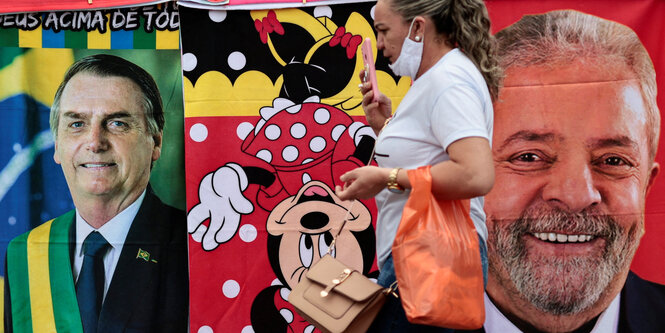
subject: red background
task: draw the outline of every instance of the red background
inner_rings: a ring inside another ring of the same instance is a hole
[[[268,213],[255,206],[255,212],[243,218],[242,224],[250,223],[256,227],[258,236],[252,243],[245,243],[237,236],[214,251],[202,252],[200,243],[190,242],[190,274],[197,279],[192,281],[191,292],[192,306],[191,310],[192,330],[196,331],[203,325],[218,328],[224,327],[224,331],[238,332],[251,324],[248,314],[238,318],[239,313],[247,313],[251,301],[260,290],[270,285],[275,278],[274,273],[270,270],[265,247],[266,242],[265,221]],[[665,1],[620,1],[609,3],[604,1],[527,1],[490,0],[486,2],[493,24],[493,33],[519,20],[524,14],[535,14],[557,9],[574,9],[622,23],[632,28],[639,36],[651,56],[657,73],[662,73],[665,62],[665,54],[662,50],[665,30],[661,19],[665,16]],[[235,131],[238,124],[245,121],[255,123],[259,115],[251,117],[208,117],[186,118],[185,133],[189,133],[189,128],[196,123],[202,123],[210,130],[206,142],[196,143],[186,136],[185,143],[186,147],[187,195],[189,209],[198,202],[197,190],[199,182],[203,176],[228,162],[228,158],[243,166],[251,165],[269,167],[251,156],[240,152],[241,141]],[[643,278],[665,284],[665,267],[661,264],[665,258],[665,244],[659,241],[659,236],[665,234],[665,224],[659,223],[665,212],[665,183],[661,174],[648,197],[646,215],[646,234],[633,262],[633,270]],[[240,282],[240,293],[235,299],[228,299],[218,292],[228,279]],[[664,153],[665,145],[662,136],[657,161],[665,166]],[[663,108],[664,102],[663,83],[659,82],[658,104]],[[251,200],[256,193],[244,193]],[[206,281],[202,278],[209,275],[215,275]],[[218,143],[225,142],[222,149]]]
[[[251,302],[258,293],[275,279],[267,259],[265,221],[269,213],[256,206],[252,215],[243,217],[241,225],[250,224],[257,229],[257,238],[250,243],[235,237],[212,252],[202,251],[200,243],[190,241],[190,273],[192,277],[191,292],[191,330],[196,331],[204,325],[227,332],[239,332],[251,324],[248,312]],[[574,9],[622,23],[630,27],[637,33],[651,56],[657,73],[662,73],[665,62],[665,54],[662,49],[665,31],[662,20],[665,15],[665,0],[608,2],[604,1],[549,1],[489,0],[487,4],[495,32],[518,20],[525,14],[535,14],[557,9]],[[271,169],[267,164],[240,151],[242,142],[236,134],[236,127],[242,122],[257,123],[258,111],[256,116],[238,117],[190,117],[185,120],[185,133],[189,133],[191,126],[200,122],[208,128],[208,137],[203,143],[194,142],[187,134],[185,139],[186,153],[186,169],[188,208],[198,203],[198,185],[203,176],[228,162],[234,162],[244,166],[256,166]],[[665,211],[665,175],[660,175],[647,199],[646,220],[646,234],[633,262],[633,270],[643,278],[665,284],[665,267],[661,264],[665,258],[665,244],[659,241],[659,236],[665,234],[665,225],[660,223]],[[240,295],[228,298],[220,293],[225,283],[231,280],[239,282]],[[665,166],[665,145],[661,136],[657,161]],[[659,82],[658,105],[664,107],[663,83]],[[255,203],[256,187],[251,187],[244,195]]]

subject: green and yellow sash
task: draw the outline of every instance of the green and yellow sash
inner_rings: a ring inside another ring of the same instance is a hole
[[[11,290],[11,301],[12,321],[14,332],[69,332],[82,333],[82,327],[71,268],[68,231],[74,219],[74,210],[47,222],[27,233],[20,235],[10,242],[7,252],[7,276]]]

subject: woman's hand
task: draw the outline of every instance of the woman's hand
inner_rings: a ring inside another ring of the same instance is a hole
[[[391,116],[392,112],[391,100],[387,96],[382,93],[379,94],[378,102],[372,102],[374,95],[372,88],[372,84],[368,79],[365,83],[365,70],[360,70],[359,76],[362,83],[359,86],[360,90],[363,95],[362,106],[366,116],[367,121],[377,135],[384,125],[386,120]]]
[[[338,185],[335,189],[336,194],[341,200],[364,199],[368,199],[373,197],[386,187],[390,171],[390,169],[373,166],[364,166],[350,171],[343,174],[340,178],[340,180],[345,183],[343,187]]]
[[[494,183],[494,167],[491,149],[487,139],[479,137],[467,137],[454,142],[447,147],[450,159],[433,165],[431,169],[432,179],[432,193],[439,199],[450,200],[471,198],[484,195],[491,189]],[[342,200],[361,199],[367,199],[373,197],[386,187],[391,169],[372,166],[364,166],[345,173],[340,178],[344,186],[336,186],[335,191],[337,196]],[[397,174],[396,180],[399,185],[407,190],[411,188],[407,170],[400,170]]]

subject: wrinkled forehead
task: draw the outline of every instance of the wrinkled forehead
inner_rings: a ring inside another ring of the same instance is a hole
[[[132,79],[128,77],[119,75],[110,75],[100,74],[91,70],[78,72],[71,77],[64,87],[63,91],[63,95],[70,94],[79,95],[80,91],[91,90],[95,90],[100,86],[104,87],[104,91],[110,91],[128,94],[135,96],[143,97],[143,92],[140,86]]]
[[[523,67],[511,67],[506,70],[505,77],[498,101],[494,105],[498,117],[505,117],[522,107],[534,111],[541,110],[553,117],[560,116],[589,116],[593,113],[604,114],[607,118],[626,112],[632,117],[636,117],[646,121],[646,107],[640,88],[640,83],[636,75],[625,62],[597,59],[582,59],[571,63],[534,65]]]
[[[495,142],[505,136],[509,136],[516,131],[527,129],[542,132],[558,132],[562,135],[578,136],[582,133],[591,132],[601,135],[615,133],[622,133],[639,141],[646,141],[647,111],[640,88],[640,83],[636,76],[626,64],[618,62],[577,61],[572,63],[553,65],[539,65],[524,67],[512,67],[506,70],[504,82],[498,100],[495,104]]]
[[[637,80],[637,76],[625,61],[609,58],[581,58],[571,62],[564,62],[548,63],[525,66],[513,66],[506,69],[503,84],[504,88],[541,85],[554,85],[608,82],[614,81]]]
[[[100,75],[93,72],[81,72],[74,75],[67,83],[64,87],[60,99],[58,109],[62,111],[91,111],[96,109],[116,112],[121,110],[145,116],[146,110],[145,101],[145,97],[140,87],[134,81],[129,78],[122,76]]]

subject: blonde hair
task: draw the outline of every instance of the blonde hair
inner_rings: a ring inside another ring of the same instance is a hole
[[[560,10],[537,15],[527,15],[512,25],[496,33],[498,45],[498,60],[501,67],[505,70],[511,67],[524,67],[536,65],[555,65],[569,63],[577,59],[602,59],[626,63],[638,78],[644,102],[647,108],[647,137],[650,153],[650,158],[654,160],[658,147],[660,124],[660,116],[656,98],[657,93],[656,74],[650,57],[635,32],[625,25],[573,10]]]
[[[454,47],[458,47],[472,60],[483,76],[493,99],[497,97],[500,83],[502,78],[502,71],[496,59],[496,42],[490,31],[490,20],[484,2],[480,0],[388,0],[391,8],[401,15],[405,21],[410,21],[417,16],[429,16],[434,22],[438,33],[445,35],[449,43]]]

